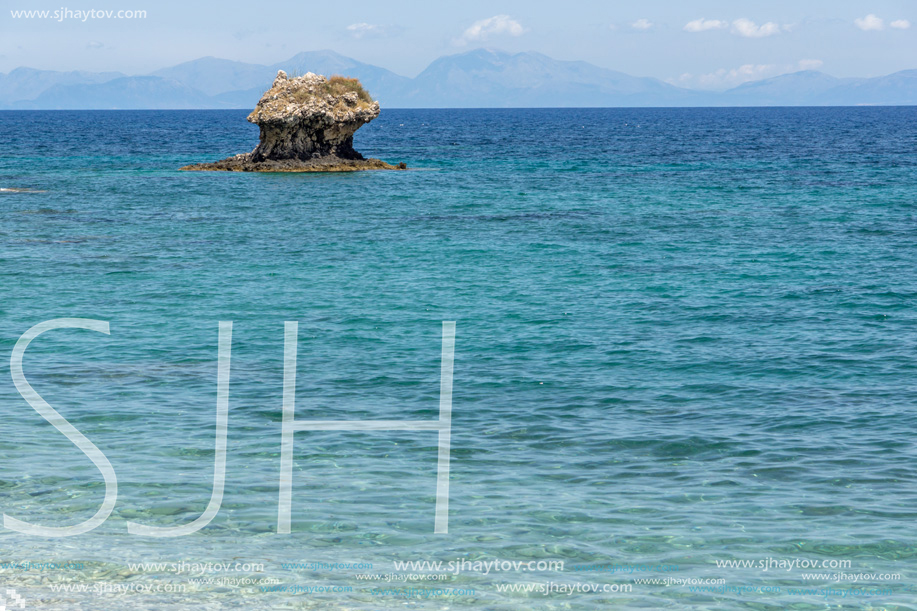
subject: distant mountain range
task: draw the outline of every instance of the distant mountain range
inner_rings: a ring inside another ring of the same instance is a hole
[[[260,65],[208,57],[165,68],[148,75],[130,76],[115,72],[61,72],[19,68],[0,76],[0,109],[165,109],[252,108],[281,68],[291,74],[341,74],[359,78],[376,99],[389,108],[466,107],[574,107],[876,105],[917,105],[917,69],[874,78],[838,78],[816,71],[803,71],[748,83],[722,92],[697,91],[677,87],[653,78],[636,77],[580,61],[559,61],[538,53],[508,53],[484,48],[439,58],[413,79],[328,51],[304,52],[275,65]]]

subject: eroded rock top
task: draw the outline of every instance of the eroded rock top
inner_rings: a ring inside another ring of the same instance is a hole
[[[379,115],[380,107],[363,88],[357,79],[338,77],[327,78],[310,72],[305,75],[291,78],[281,69],[270,88],[263,95],[247,120],[257,125],[274,124],[294,125],[299,122],[305,122],[325,124],[357,122],[361,125],[369,122]]]

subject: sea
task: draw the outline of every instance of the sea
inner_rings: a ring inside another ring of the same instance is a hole
[[[0,111],[0,419],[0,511],[0,593],[9,609],[345,609],[917,610],[917,107],[852,108],[582,109],[388,109],[356,134],[355,149],[410,170],[307,174],[181,172],[179,167],[250,151],[259,139],[244,111]],[[447,532],[434,532],[441,449],[437,430],[299,430],[292,434],[291,533],[278,533],[286,325],[296,321],[295,420],[437,421],[440,414],[444,321],[455,323]],[[118,481],[110,516],[86,534],[57,537],[16,532],[10,519],[51,527],[77,526],[97,514],[109,489],[96,463],[17,391],[16,358],[32,391],[103,453]],[[190,524],[204,513],[213,494],[217,443],[219,329],[231,321],[224,493],[213,520],[191,535],[166,538],[128,534],[127,523],[164,527]],[[97,328],[49,324],[22,349],[29,329],[56,319],[90,319]]]

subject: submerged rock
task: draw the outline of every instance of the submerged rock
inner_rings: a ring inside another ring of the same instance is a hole
[[[404,163],[394,166],[378,159],[366,159],[353,148],[353,135],[360,127],[376,118],[380,112],[379,104],[369,96],[357,79],[338,77],[329,78],[311,73],[298,77],[290,78],[280,70],[270,89],[264,93],[247,120],[260,127],[260,143],[252,152],[238,155],[213,163],[205,163],[186,166],[181,170],[229,171],[307,172],[314,171],[352,171],[372,169],[407,169]]]

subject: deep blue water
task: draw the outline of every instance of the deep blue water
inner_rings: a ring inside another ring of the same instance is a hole
[[[68,316],[109,321],[111,336],[76,329],[50,332],[31,343],[24,374],[39,393],[105,453],[118,475],[118,502],[110,519],[90,534],[62,540],[0,532],[0,562],[84,562],[83,570],[0,571],[38,609],[472,608],[491,609],[917,609],[917,448],[917,108],[760,109],[389,110],[357,133],[356,149],[416,171],[298,175],[177,172],[179,166],[252,150],[259,135],[242,111],[0,112],[0,188],[37,192],[0,191],[0,361],[6,362],[18,337],[38,322]],[[62,527],[90,518],[101,502],[105,486],[94,464],[28,406],[6,374],[0,380],[0,503],[6,515]],[[292,535],[276,535],[285,321],[299,321],[297,419],[435,419],[438,413],[441,322],[456,321],[449,535],[433,535],[437,455],[433,432],[296,433]],[[126,520],[163,526],[189,522],[205,510],[213,476],[217,324],[233,320],[227,479],[222,509],[208,528],[187,538],[152,539],[126,535]],[[128,562],[229,562],[264,563],[263,574],[290,586],[351,587],[352,591],[308,594],[197,584],[170,570],[129,570]],[[563,560],[564,571],[463,572],[445,581],[378,582],[356,579],[360,573],[429,573],[394,570],[393,560]],[[803,574],[837,569],[718,568],[718,560],[768,561],[809,560],[871,577],[804,579]],[[61,584],[184,584],[185,593],[60,593],[50,587]],[[618,592],[499,592],[503,584],[617,586]],[[401,599],[372,587],[473,588],[474,593]],[[677,565],[677,571],[629,573],[576,570],[607,564]],[[290,569],[285,562],[372,563],[372,571]],[[632,581],[666,577],[690,581],[667,586]]]

